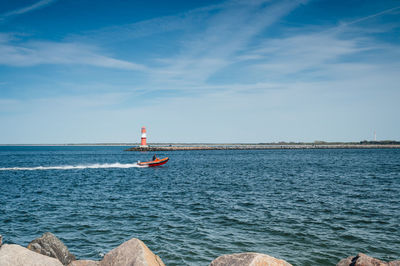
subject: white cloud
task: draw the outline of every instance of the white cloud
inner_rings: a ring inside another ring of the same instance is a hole
[[[279,2],[271,5],[256,6],[256,13],[252,5],[238,6],[234,5],[223,11],[216,14],[208,20],[204,31],[194,33],[188,41],[182,43],[182,50],[179,55],[161,59],[159,63],[163,66],[151,69],[155,74],[150,87],[155,88],[191,90],[197,91],[202,90],[206,93],[214,90],[260,92],[264,90],[295,88],[298,82],[307,82],[311,85],[321,81],[329,82],[337,79],[362,84],[367,77],[391,76],[391,68],[398,67],[397,60],[399,47],[395,46],[390,47],[364,32],[353,33],[354,27],[319,28],[311,30],[298,28],[294,30],[290,28],[283,29],[283,37],[267,38],[255,45],[250,45],[253,37],[292,10],[296,7],[296,3]],[[241,84],[240,78],[232,77],[233,81],[226,80],[224,85],[214,85],[208,79],[213,76],[223,73],[227,67],[231,67],[244,78],[251,77]],[[378,61],[383,57],[388,57],[389,62]],[[370,56],[380,57],[374,59]]]
[[[372,18],[374,18],[385,14],[392,13],[392,12],[397,10],[400,9],[400,6],[396,6],[398,7],[395,7],[378,12],[374,14],[369,15],[355,20],[348,22],[342,22],[340,26],[343,27],[344,27],[355,24],[368,20]]]
[[[172,44],[175,49],[170,49],[164,54],[152,54],[150,58],[146,58],[148,72],[151,77],[151,87],[162,88],[169,84],[175,89],[186,89],[199,84],[206,84],[209,77],[235,62],[235,54],[244,49],[254,37],[266,28],[272,25],[305,1],[274,1],[264,0],[244,1],[232,0],[217,4],[199,8],[175,15],[160,17],[131,24],[109,27],[86,33],[82,36],[69,36],[68,40],[101,44],[116,43],[135,40],[140,42],[140,38],[173,31],[179,31],[179,35]],[[168,47],[169,43],[163,45]]]
[[[218,13],[224,10],[243,4],[247,6],[269,1],[270,0],[253,1],[231,0],[219,4],[215,4],[197,8],[173,15],[158,17],[133,23],[115,26],[111,26],[95,30],[84,32],[83,35],[72,35],[68,36],[68,39],[90,42],[102,43],[117,42],[141,38],[163,33],[175,31],[180,31],[189,33],[189,35],[194,33],[193,31],[200,27],[201,28],[212,17],[214,13]]]
[[[238,58],[244,60],[255,60],[251,65],[252,70],[264,71],[266,77],[274,79],[283,77],[290,74],[294,74],[305,71],[319,72],[329,65],[335,64],[348,55],[355,54],[373,49],[372,47],[360,47],[359,40],[355,39],[341,39],[334,34],[322,32],[324,33],[301,34],[279,39],[266,40],[257,48],[245,55]]]
[[[28,6],[14,10],[1,14],[0,15],[0,22],[3,21],[8,18],[13,16],[20,15],[30,12],[31,12],[38,9],[43,8],[57,1],[58,0],[41,0],[29,6]]]
[[[237,59],[246,62],[246,71],[251,73],[262,81],[289,83],[297,80],[313,82],[317,81],[334,82],[339,80],[351,83],[355,81],[361,84],[372,77],[381,80],[380,76],[392,81],[393,69],[398,69],[400,56],[399,47],[394,44],[389,45],[363,33],[348,35],[348,31],[353,32],[352,27],[337,29],[337,28],[321,30],[313,33],[298,32],[282,38],[268,39],[252,50]],[[343,86],[350,88],[343,83]]]
[[[130,62],[113,58],[99,53],[98,48],[79,43],[54,42],[44,41],[29,41],[24,43],[16,41],[9,35],[3,33],[0,37],[0,64],[12,66],[31,66],[43,64],[79,64],[120,69],[139,70],[146,70],[144,66]]]
[[[159,61],[164,63],[163,67],[155,68],[154,70],[160,83],[179,82],[182,76],[185,80],[185,83],[190,82],[193,84],[205,84],[209,78],[217,72],[235,62],[235,54],[243,50],[245,50],[250,41],[258,34],[287,14],[299,5],[300,1],[283,1],[276,3],[269,3],[269,1],[253,1],[249,2],[241,1],[232,1],[223,6],[225,7],[209,17],[203,24],[200,31],[196,31],[184,36],[179,54],[175,56],[167,58],[163,58]]]

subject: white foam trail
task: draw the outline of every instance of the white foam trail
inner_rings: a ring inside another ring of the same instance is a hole
[[[88,169],[109,168],[130,168],[137,167],[141,168],[147,166],[141,166],[136,163],[126,164],[116,163],[106,164],[108,163],[104,164],[100,164],[82,165],[76,165],[54,166],[49,166],[27,167],[18,167],[0,168],[0,171],[5,171],[26,170],[64,170],[83,169]]]

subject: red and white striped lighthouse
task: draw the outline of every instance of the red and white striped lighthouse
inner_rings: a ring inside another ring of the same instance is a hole
[[[146,132],[146,128],[143,126],[141,130],[141,143],[140,147],[148,147],[147,143]]]

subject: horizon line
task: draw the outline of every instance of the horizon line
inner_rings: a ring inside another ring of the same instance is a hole
[[[400,141],[396,140],[362,140],[360,141],[315,141],[309,142],[305,141],[290,141],[268,142],[151,142],[147,144],[152,145],[188,145],[186,144],[195,145],[273,145],[296,144],[310,144],[314,145],[335,144],[362,144],[363,142],[372,143],[398,142]],[[97,143],[21,143],[17,143],[5,144],[7,143],[0,144],[0,146],[140,146],[140,142],[99,142]]]

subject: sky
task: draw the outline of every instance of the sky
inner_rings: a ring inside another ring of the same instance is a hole
[[[67,0],[0,0],[0,144],[111,143],[140,142],[140,128],[146,125],[148,142],[247,143],[260,143],[286,141],[306,142],[321,141],[352,141],[373,140],[375,131],[377,140],[400,140],[400,2],[388,0],[282,0],[170,1],[157,0],[138,1],[118,0],[111,1]]]

